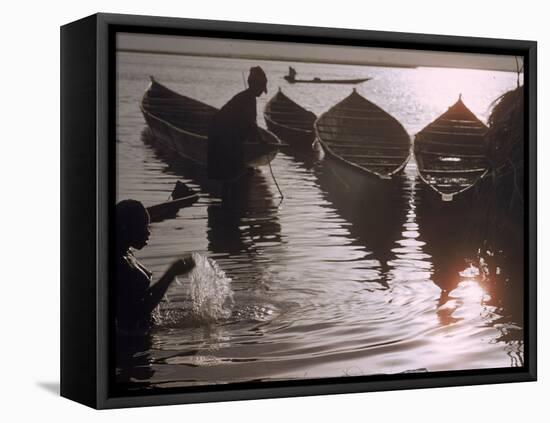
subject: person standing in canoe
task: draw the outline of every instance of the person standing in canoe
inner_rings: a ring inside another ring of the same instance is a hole
[[[222,197],[226,197],[232,184],[245,172],[245,142],[262,140],[257,125],[256,98],[263,93],[267,93],[267,77],[260,66],[251,67],[248,78],[248,88],[237,94],[217,112],[210,127],[208,138],[208,158],[207,162],[208,176],[211,179],[222,181],[223,185]]]
[[[140,250],[146,245],[150,234],[149,227],[149,214],[141,202],[134,200],[123,200],[116,205],[116,250],[115,254],[116,270],[116,325],[119,332],[129,334],[145,334],[149,329],[152,312],[162,299],[171,283],[175,280],[176,276],[186,274],[196,266],[192,257],[188,254],[173,263],[166,272],[156,283],[152,284],[152,273],[134,257],[132,250]]]

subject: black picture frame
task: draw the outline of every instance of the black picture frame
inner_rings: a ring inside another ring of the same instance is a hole
[[[537,378],[536,241],[537,234],[536,197],[537,77],[537,44],[533,41],[495,39],[279,25],[110,14],[96,14],[61,27],[61,395],[94,408],[112,408],[328,394],[532,381]],[[109,278],[112,273],[109,260],[109,247],[112,243],[112,228],[114,202],[114,145],[115,129],[115,52],[114,37],[117,32],[132,32],[225,38],[410,49],[455,52],[516,55],[524,58],[524,82],[526,89],[525,117],[526,161],[526,194],[525,232],[528,236],[525,242],[525,366],[517,368],[452,371],[394,375],[364,376],[297,381],[248,383],[157,391],[130,395],[118,393],[109,382],[112,371],[111,347]]]

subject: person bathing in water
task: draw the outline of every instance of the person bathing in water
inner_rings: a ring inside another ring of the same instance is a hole
[[[237,94],[219,110],[215,116],[209,129],[208,140],[207,171],[209,179],[219,180],[223,183],[222,198],[227,198],[232,184],[236,182],[245,172],[245,142],[262,139],[257,126],[257,115],[256,98],[263,93],[267,93],[267,77],[260,66],[251,67],[248,78],[248,88]]]
[[[116,205],[116,225],[117,229],[116,240],[116,322],[118,331],[132,333],[145,333],[149,329],[152,312],[162,299],[170,285],[178,275],[184,275],[191,271],[195,265],[193,258],[188,254],[171,264],[167,271],[156,283],[152,283],[152,273],[134,257],[132,250],[140,250],[146,245],[150,234],[149,227],[149,214],[141,202],[134,200],[123,200]]]

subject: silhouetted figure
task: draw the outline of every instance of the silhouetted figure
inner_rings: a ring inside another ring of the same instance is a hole
[[[290,81],[294,81],[296,78],[297,73],[295,69],[293,67],[289,66],[288,78],[286,78]]]
[[[118,331],[130,334],[143,334],[149,330],[151,313],[161,300],[176,276],[188,273],[195,265],[194,261],[191,256],[187,255],[173,263],[157,283],[152,284],[152,273],[134,257],[132,249],[141,250],[147,243],[150,234],[149,229],[149,214],[141,202],[133,200],[123,200],[117,204],[116,209],[116,295],[116,322]]]
[[[256,98],[263,93],[267,93],[267,78],[260,66],[250,68],[248,79],[248,88],[236,95],[218,111],[214,118],[209,132],[208,149],[208,178],[224,182],[224,191],[227,191],[231,183],[238,179],[245,171],[245,142],[261,140],[256,119]]]

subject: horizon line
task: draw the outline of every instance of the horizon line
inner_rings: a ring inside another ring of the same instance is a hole
[[[321,59],[311,58],[307,59],[293,58],[281,56],[267,56],[239,54],[217,53],[184,52],[170,51],[163,51],[147,49],[117,48],[116,52],[151,54],[179,56],[202,57],[224,58],[231,59],[260,60],[286,62],[309,63],[331,64],[342,65],[381,67],[390,67],[411,69],[415,69],[421,67],[444,68],[463,69],[485,70],[505,72],[516,72],[512,70],[495,67],[483,67],[479,66],[459,67],[455,65],[423,65],[401,64],[393,62],[372,62],[360,61],[338,60]]]

